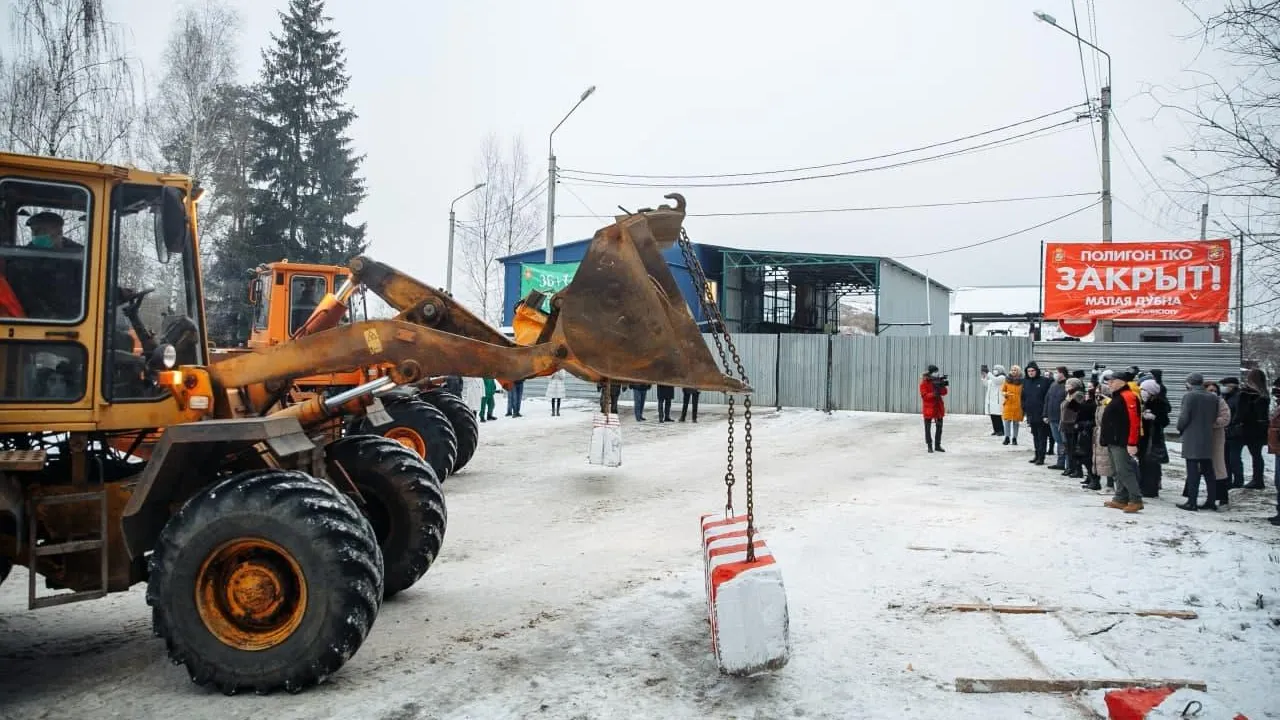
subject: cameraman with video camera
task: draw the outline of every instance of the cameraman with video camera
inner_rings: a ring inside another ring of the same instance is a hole
[[[940,374],[937,366],[930,364],[922,376],[919,389],[922,400],[922,411],[924,419],[926,444],[929,452],[945,452],[941,445],[942,429],[945,410],[943,398],[948,392],[949,380],[947,375]]]

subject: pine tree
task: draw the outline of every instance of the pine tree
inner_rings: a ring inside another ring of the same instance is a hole
[[[254,117],[255,153],[251,176],[256,188],[250,213],[253,220],[249,256],[241,259],[247,267],[283,258],[293,261],[341,264],[365,250],[365,226],[346,222],[366,195],[364,183],[357,173],[364,156],[355,156],[346,132],[356,114],[341,101],[349,81],[337,32],[326,27],[331,19],[323,14],[323,0],[290,0],[288,12],[280,14],[284,32],[272,36],[273,46],[264,52],[264,64],[260,82],[261,92]]]

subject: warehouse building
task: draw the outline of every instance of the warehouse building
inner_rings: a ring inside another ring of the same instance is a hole
[[[890,258],[741,249],[693,242],[692,248],[707,277],[711,294],[730,333],[834,333],[839,326],[841,302],[858,301],[874,309],[876,336],[948,335],[951,289]],[[587,239],[555,246],[553,264],[545,265],[545,248],[504,257],[503,325],[510,326],[515,305],[530,289],[552,294],[571,279],[591,240]],[[662,254],[696,321],[704,332],[709,330],[709,319],[703,316],[692,276],[679,246],[674,244]]]

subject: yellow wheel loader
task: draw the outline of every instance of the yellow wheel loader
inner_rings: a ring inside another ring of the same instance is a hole
[[[382,397],[390,422],[375,426],[365,414],[350,418],[344,428],[349,432],[376,434],[394,439],[428,461],[442,482],[465,466],[473,457],[479,442],[479,422],[476,414],[457,393],[449,392],[438,377],[421,381],[416,388],[403,388]],[[250,335],[244,348],[213,348],[214,362],[238,353],[286,343],[317,330],[311,318],[325,298],[339,294],[352,276],[348,267],[280,260],[251,269],[248,296],[252,311]],[[298,403],[315,394],[338,393],[385,374],[389,366],[370,365],[344,372],[330,373],[294,379],[289,398]],[[357,322],[367,317],[363,290],[352,294],[345,314],[339,322]]]
[[[145,582],[155,632],[194,681],[231,693],[244,689],[301,691],[339,670],[367,637],[385,596],[409,587],[427,571],[442,547],[448,513],[438,476],[419,456],[391,438],[346,432],[342,420],[363,413],[382,425],[380,397],[435,375],[491,376],[508,383],[564,369],[587,381],[660,383],[735,393],[751,392],[716,366],[659,252],[679,235],[685,202],[623,217],[597,232],[573,282],[555,296],[548,315],[525,305],[515,343],[441,293],[369,258],[352,258],[348,286],[325,297],[297,339],[212,361],[205,332],[195,208],[201,191],[185,177],[97,163],[0,153],[0,579],[23,565],[30,609],[90,600]],[[385,373],[339,393],[290,397],[296,379],[383,365]],[[373,290],[401,311],[393,320],[340,322],[354,286]]]

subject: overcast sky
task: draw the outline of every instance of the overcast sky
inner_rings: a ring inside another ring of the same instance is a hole
[[[1076,41],[1031,15],[1038,8],[1072,29],[1070,0],[919,1],[910,3],[725,0],[620,2],[487,0],[408,2],[330,0],[325,7],[341,33],[352,81],[348,97],[359,117],[352,130],[370,192],[358,218],[368,221],[373,255],[433,283],[444,284],[448,202],[471,186],[478,148],[487,132],[523,136],[537,174],[545,173],[548,132],[590,84],[598,89],[555,135],[555,148],[562,168],[634,174],[705,174],[746,172],[830,163],[944,141],[1064,108],[1087,98]],[[734,218],[689,218],[685,224],[695,241],[741,247],[892,256],[951,285],[1037,284],[1041,241],[1100,239],[1101,211],[1098,206],[1047,227],[966,251],[916,258],[905,257],[970,244],[1027,227],[1079,208],[1094,198],[1079,197],[967,207]],[[997,149],[901,168],[820,180],[734,188],[626,188],[563,184],[557,196],[558,215],[608,215],[617,207],[655,206],[669,189],[685,193],[691,213],[878,206],[1097,191],[1101,187],[1092,124]],[[1155,187],[1117,126],[1112,126],[1115,240],[1198,238],[1196,186],[1161,156],[1185,141],[1185,131],[1143,94],[1147,86],[1185,84],[1201,44],[1178,36],[1195,31],[1194,20],[1177,0],[1126,0],[1096,4],[1096,43],[1113,54],[1115,111],[1142,161],[1188,209],[1178,209]],[[105,0],[110,17],[129,26],[138,56],[153,74],[176,8],[171,0]],[[229,0],[243,17],[242,76],[253,77],[285,0]],[[561,216],[555,234],[560,243],[587,237],[604,221]],[[1097,96],[1093,53],[1084,48],[1090,96]],[[1076,0],[1082,32],[1089,37],[1087,0]]]

